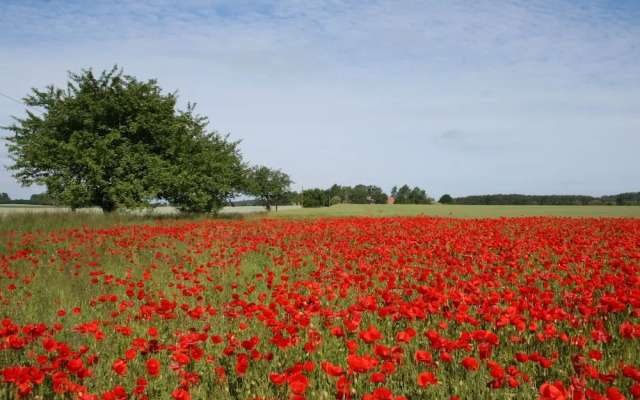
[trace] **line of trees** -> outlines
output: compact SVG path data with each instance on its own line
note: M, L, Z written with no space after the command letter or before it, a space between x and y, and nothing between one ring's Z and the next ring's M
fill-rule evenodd
M460 197L454 198L455 204L480 205L640 205L640 192L630 192L611 195L597 197L582 195L534 195L512 194L503 194L483 195Z
M195 105L188 104L186 110L177 110L177 93L163 94L156 80L140 81L115 67L96 76L90 68L79 74L70 73L66 88L58 88L51 85L42 90L34 88L23 100L28 107L25 118L14 117L14 123L4 128L13 134L7 138L9 155L14 162L9 168L23 186L38 185L47 187L46 202L75 209L83 207L99 207L106 213L122 208L145 208L159 202L169 203L183 211L215 213L239 194L249 194L257 197L267 209L280 203L292 182L288 174L263 166L250 167L243 159L239 147L240 141L230 141L229 137L207 129L208 119L195 113ZM31 110L42 110L41 115Z
M322 207L340 204L386 204L389 197L379 186L360 184L353 186L343 186L336 184L325 190L317 188L309 189L303 191L300 197L300 202L305 207ZM395 185L391 191L391 197L394 197L394 204L433 204L433 199L427 196L425 190L418 187L411 188L405 184L399 190Z
M3 192L4 193L0 193L0 204L6 204L29 205L53 205L55 204L53 200L50 196L45 193L31 195L30 199L11 199L7 193Z
M411 188L406 184L398 189L395 185L391 191L391 195L394 199L394 204L433 204L433 199L427 196L426 191L418 187Z

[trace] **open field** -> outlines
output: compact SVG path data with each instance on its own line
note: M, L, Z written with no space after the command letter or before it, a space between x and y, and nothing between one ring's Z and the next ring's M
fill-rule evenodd
M0 399L146 400L151 399L291 400L340 399L364 400L449 399L558 399L579 398L628 399L640 397L640 235L640 218L543 218L479 219L412 217L375 218L180 220L167 218L143 224L116 225L111 216L84 214L88 222L111 221L112 225L46 229L49 219L66 215L29 214L42 230L0 233Z
M266 213L263 206L252 206L224 207L221 211L221 215L246 214L255 214L259 217L311 218L339 217L376 217L415 216L419 215L462 218L488 218L534 216L585 217L627 217L640 218L640 206L509 206L457 205L373 205L342 204L334 206L319 208L303 208L299 206L279 206L277 212ZM0 216L9 214L46 212L51 213L70 212L68 208L59 207L8 205L0 205ZM159 207L152 210L143 210L135 213L152 216L177 215L177 210L171 207ZM78 213L86 213L101 214L101 210L96 208L78 210Z
M306 218L313 217L381 217L404 216L415 216L419 215L460 218L488 218L534 216L585 217L627 217L640 218L640 206L495 206L473 205L362 205L343 204L324 208L310 208L290 210L285 210L277 213L276 217Z
M279 211L265 212L264 208L252 206L244 207L224 207L218 218L227 219L253 219L276 218L294 219L303 218L325 218L419 216L418 215L469 219L474 218L489 218L533 216L584 217L601 218L605 217L616 218L640 218L640 207L632 206L483 206L461 205L359 205L344 204L325 208L302 208L298 206L280 206ZM160 207L153 210L119 212L105 215L98 209L83 209L73 213L64 208L37 206L24 207L0 205L0 232L15 230L22 232L41 230L70 229L83 226L104 227L119 224L129 225L136 224L154 224L156 220L170 220L191 221L203 219L205 215L180 214L170 207Z

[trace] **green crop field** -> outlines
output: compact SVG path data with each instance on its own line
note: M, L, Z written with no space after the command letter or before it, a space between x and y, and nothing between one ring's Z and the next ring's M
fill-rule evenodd
M640 207L636 206L496 206L474 205L364 205L342 204L323 208L314 208L287 210L269 214L269 217L273 216L289 218L359 217L415 216L420 215L460 218L492 218L530 216L586 217L629 217L640 218Z
M610 218L640 218L640 207L636 206L486 206L464 205L364 205L342 204L329 207L315 208L286 207L269 213L265 212L259 207L227 207L220 213L219 218L230 219L249 219L282 218L288 219L305 218L377 217L412 216L420 215L469 219L474 218L490 218L532 216L540 216ZM100 227L118 224L126 225L133 224L153 224L157 219L196 220L208 217L201 214L180 214L167 207L156 209L155 213L121 211L104 216L98 209L80 210L74 213L64 208L40 207L36 206L26 207L7 206L1 205L0 210L0 232L15 230L21 231L67 229L84 226Z

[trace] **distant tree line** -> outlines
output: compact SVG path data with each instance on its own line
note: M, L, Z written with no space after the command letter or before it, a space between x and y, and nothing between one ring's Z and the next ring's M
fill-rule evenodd
M411 188L406 184L398 189L395 185L391 191L391 195L394 199L394 204L433 204L433 199L427 196L425 190L418 187Z
M360 184L352 187L335 184L327 189L322 189L316 188L304 190L298 197L297 202L306 207L326 207L338 204L373 204L377 203L382 204L386 204L388 196L379 186Z
M12 200L8 194L3 192L4 193L0 193L0 204L6 204L29 205L55 205L54 200L50 196L45 193L31 195L30 199L14 199Z
M298 198L298 202L305 207L326 207L339 204L386 204L390 196L382 190L379 186L373 185L359 184L352 187L335 184L327 189L322 189L316 188L304 190ZM391 191L391 195L394 199L394 204L431 204L434 200L428 197L424 189L417 187L411 188L405 184L399 190L395 185Z
M640 192L633 192L597 197L582 195L539 195L505 194L479 195L454 198L455 204L473 205L640 205Z
M326 207L338 204L386 204L388 197L378 186L370 185L342 186L335 184L330 188L325 190L316 188L305 190L301 193L289 190L290 180L287 175L280 172L271 170L272 174L277 177L281 174L286 176L280 177L285 184L273 184L273 190L277 194L270 194L267 190L263 191L264 195L253 199L238 200L229 203L234 206L263 206L269 209L274 206L302 204L306 207ZM437 203L446 204L483 205L640 205L640 192L629 192L615 195L609 195L598 197L579 195L533 195L511 194L479 195L454 198L447 194L440 197ZM394 204L432 204L434 200L426 195L424 190L416 187L412 189L405 185L399 189L393 187L391 193L395 200ZM28 199L12 199L3 191L0 195L0 204L33 205L57 205L54 199L46 193L34 194ZM261 183L263 187L268 187L267 177L253 181L255 186ZM265 199L270 199L268 208ZM259 189L252 192L258 193Z

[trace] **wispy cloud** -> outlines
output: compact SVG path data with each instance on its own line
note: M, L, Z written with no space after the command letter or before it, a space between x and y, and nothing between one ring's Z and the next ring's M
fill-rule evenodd
M0 90L18 98L32 87L65 83L64 71L90 67L103 70L117 63L141 79L157 78L166 91L180 90L182 102L196 101L201 113L211 118L213 128L243 139L242 150L248 161L279 167L293 175L295 181L306 187L369 182L389 188L400 181L425 187L431 193L470 194L474 192L545 191L550 179L587 182L581 189L588 193L631 190L640 177L640 167L631 165L621 172L610 166L617 160L630 160L633 146L640 148L640 8L635 0L574 2L550 0L530 1L352 1L304 2L296 0L270 1L113 1L103 2L6 0L0 4L0 52L7 55L0 66ZM3 103L0 125L6 125L7 114L21 114L21 107ZM548 157L562 157L562 165L585 165L581 168L558 171ZM599 145L583 138L598 138L615 131L619 138ZM608 149L604 157L585 160L582 156L604 148ZM440 145L432 139L440 134L442 140L457 141L458 147ZM517 171L521 178L515 182L506 178L507 171ZM594 171L611 171L606 177Z

